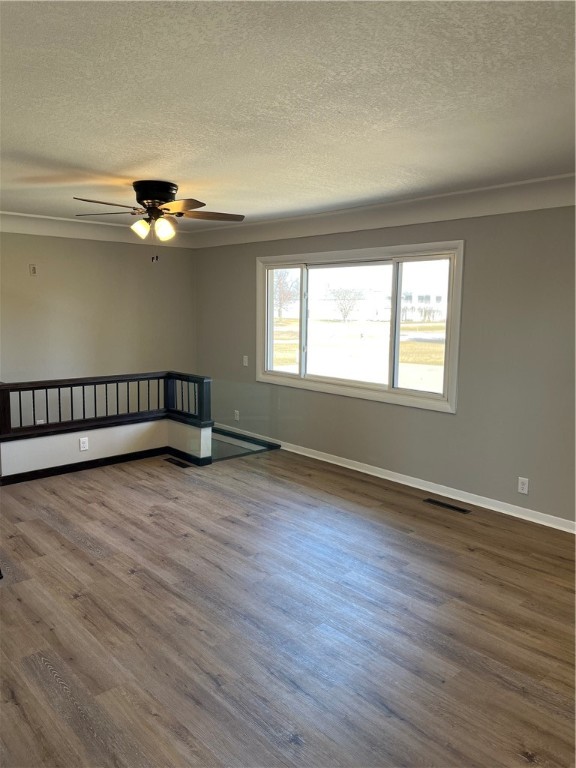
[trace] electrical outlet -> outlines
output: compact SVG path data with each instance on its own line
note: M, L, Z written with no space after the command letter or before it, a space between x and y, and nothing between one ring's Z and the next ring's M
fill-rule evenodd
M35 277L38 274L37 267L35 264L29 264L29 273L31 277Z
M86 451L90 448L89 447L88 437L83 437L79 439L79 450L82 451Z
M240 415L239 410L234 410L234 421L239 421L240 419Z
M518 484L517 489L518 493L525 494L529 493L529 478L518 477Z
M245 355L243 357L243 365L244 367L248 367L248 357L249 356Z

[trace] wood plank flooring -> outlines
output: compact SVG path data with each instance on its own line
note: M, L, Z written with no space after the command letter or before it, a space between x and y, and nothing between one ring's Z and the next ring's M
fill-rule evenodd
M199 468L180 468L157 458L3 487L1 561L6 578L0 583L2 702L0 761L3 768L98 768L281 767L320 768L560 766L574 766L574 541L571 535L475 508L467 516L423 503L424 493L285 452L273 451Z

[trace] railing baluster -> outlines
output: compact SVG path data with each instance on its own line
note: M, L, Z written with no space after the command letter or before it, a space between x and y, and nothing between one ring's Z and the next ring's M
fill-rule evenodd
M176 410L176 383L175 379L171 376L167 376L164 380L164 407L167 411Z
M6 435L19 429L26 430L25 435L40 434L43 426L58 425L57 431L73 431L81 427L82 422L89 421L105 424L127 423L136 419L156 418L163 416L183 421L211 422L210 396L211 378L170 372L160 374L137 374L136 380L130 376L91 377L16 384L11 391L10 385L0 385L0 435ZM98 386L104 386L104 408L101 400ZM116 402L114 408L112 391L108 388L116 386ZM31 405L25 400L28 392L31 398ZM136 394L132 390L132 383L137 387ZM92 394L85 390L92 387ZM45 407L45 419L41 412ZM94 409L91 415L90 406Z
M11 409L10 397L11 393L8 389L0 390L0 434L7 434L11 432L12 428L10 411Z

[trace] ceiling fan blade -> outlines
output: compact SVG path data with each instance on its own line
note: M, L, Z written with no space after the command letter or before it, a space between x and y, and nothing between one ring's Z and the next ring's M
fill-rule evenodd
M94 216L107 215L105 216L114 215L139 215L140 212L135 210L133 211L109 212L103 212L88 214L76 214L77 217L90 216ZM143 210L142 213L146 213Z
M163 210L172 213L184 212L202 207L206 205L205 203L194 199L180 199L165 203L162 203L159 207Z
M246 216L242 215L216 212L204 211L185 211L182 216L190 218L209 220L236 221L243 221Z
M132 210L138 210L133 206L132 206L96 200L81 198L77 197L73 197L73 199L92 203L103 204L117 207L121 207L128 208Z

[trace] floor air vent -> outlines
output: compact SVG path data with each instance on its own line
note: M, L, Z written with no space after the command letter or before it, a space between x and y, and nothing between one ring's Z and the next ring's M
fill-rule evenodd
M188 463L182 461L176 458L171 457L164 460L168 462L182 468L190 468L192 465Z
M463 514L469 514L470 510L435 499L427 498L423 500L426 503L453 511Z

